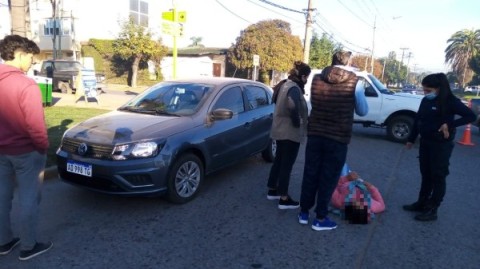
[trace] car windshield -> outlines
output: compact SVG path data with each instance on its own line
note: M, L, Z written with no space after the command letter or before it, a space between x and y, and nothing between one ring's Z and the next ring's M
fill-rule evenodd
M54 62L56 70L63 70L74 71L83 69L83 66L78 62Z
M213 86L204 84L180 82L162 82L150 88L123 106L118 109L128 111L139 113L146 113L160 115L165 115L186 116L194 114L201 106L204 100L210 93Z
M372 82L376 87L382 94L394 94L394 91L389 90L387 87L374 76L370 74L368 74L368 76Z

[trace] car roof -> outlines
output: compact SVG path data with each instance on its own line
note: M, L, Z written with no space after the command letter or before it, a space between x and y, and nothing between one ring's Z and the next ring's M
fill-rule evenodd
M186 78L170 80L165 81L163 82L186 83L200 83L209 84L217 86L222 86L233 83L247 83L261 85L265 87L269 88L269 86L260 82L240 78L222 77L197 77L195 78Z

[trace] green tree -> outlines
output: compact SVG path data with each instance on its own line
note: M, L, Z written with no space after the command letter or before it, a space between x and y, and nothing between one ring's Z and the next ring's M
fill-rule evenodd
M312 68L321 69L325 68L331 64L333 54L339 45L335 44L335 42L331 39L330 39L326 33L323 33L320 39L315 32L311 40L310 53L309 64Z
M253 55L260 55L260 61L259 69L260 77L260 81L265 82L269 82L269 78L268 71L275 70L282 72L286 72L291 68L294 61L303 59L303 49L299 37L292 35L289 23L281 20L265 20L249 26L244 30L240 34L236 41L228 51L228 57L234 67L243 70L253 68Z
M114 53L121 57L123 59L128 60L131 65L131 77L129 85L136 88L137 82L137 77L139 65L142 60L146 61L152 57L161 58L165 55L166 51L159 41L157 42L151 39L152 34L144 27L140 25L136 25L132 20L121 22L121 30L117 39L113 43L113 47Z
M203 39L202 37L194 37L196 36L192 37L189 39L193 42L187 47L204 47L203 43L202 45L201 43Z
M480 53L480 30L472 30L464 29L453 34L447 41L448 45L445 51L445 63L450 64L454 73L455 72L460 80L461 87L465 87L466 84L471 80L473 76L473 72L469 64L472 59Z

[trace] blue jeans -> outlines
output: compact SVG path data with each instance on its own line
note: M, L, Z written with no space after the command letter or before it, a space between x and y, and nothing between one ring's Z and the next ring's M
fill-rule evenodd
M301 191L300 206L302 212L308 212L315 204L316 197L316 206L315 210L317 219L324 219L328 214L328 205L341 173L342 168L346 160L348 145L331 139L318 136L308 136L305 154L305 162L302 186Z
M21 240L21 249L26 250L33 248L36 242L36 235L39 213L39 205L41 197L41 189L43 181L43 173L46 162L46 155L36 151L18 155L0 155L0 246L9 242L13 239L10 219L16 179L19 205L19 232Z
M287 140L276 140L277 146L276 156L273 164L270 171L268 182L267 186L271 189L276 189L278 194L282 196L288 196L288 191L291 173L294 164L298 154L300 143Z

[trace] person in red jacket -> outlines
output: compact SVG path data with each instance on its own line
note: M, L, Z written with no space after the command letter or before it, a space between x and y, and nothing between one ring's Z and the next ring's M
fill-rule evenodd
M383 199L378 189L370 183L366 181L361 179L357 173L349 170L347 165L345 164L342 174L334 191L332 195L331 202L331 206L337 209L343 209L345 202L345 198L349 193L349 185L351 181L358 180L362 180L365 185L370 193L371 197L371 203L370 208L372 212L376 214L385 211L385 204Z
M45 167L47 150L49 146L40 89L34 80L25 75L32 65L34 55L40 52L39 48L32 40L16 35L9 35L0 41L0 56L5 62L0 65L0 255L5 255L9 253L19 244L21 238L20 260L27 260L44 252L53 247L51 242L43 243L37 242L36 230L39 217L39 205L43 180L43 172ZM20 207L19 214L19 232L20 238L13 236L10 218L15 186L17 186L18 202Z

